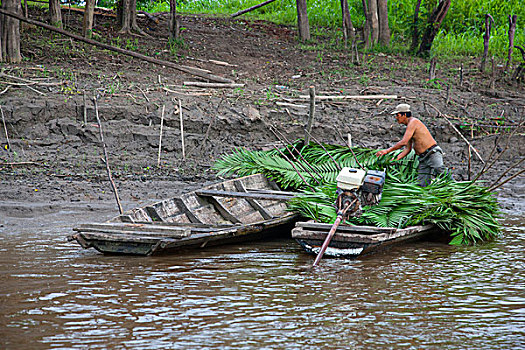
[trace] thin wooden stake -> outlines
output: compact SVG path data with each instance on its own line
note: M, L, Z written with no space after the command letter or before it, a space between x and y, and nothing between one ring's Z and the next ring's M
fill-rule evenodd
M158 152L157 167L160 167L161 152L162 144L163 127L163 123L165 110L165 105L162 106L161 116L161 120L159 136L159 145Z
M472 148L468 147L468 171L467 180L470 181L471 179L471 149Z
M315 87L310 85L309 89L310 107L309 111L309 115L307 125L305 130L306 132L304 139L305 139L305 145L308 145L310 141L310 136L314 118L315 114Z
M491 59L492 67L491 77L490 84L490 88L493 93L495 90L495 84L496 76L495 78L496 70L495 64L494 57L493 55Z
M180 124L181 137L182 151L182 158L185 159L185 151L184 132L183 120L182 109L181 101L179 98L178 103L179 108Z
M87 125L87 108L86 97L86 93L84 90L83 95L83 115L84 125Z
M95 110L95 114L99 128L99 132L100 138L103 148L105 160L106 168L109 180L111 184L118 207L120 214L123 214L123 211L116 186L112 178L111 170L110 170L107 150L105 142L104 142L102 126L99 116L98 111L97 99L95 96L93 99Z
M11 152L11 147L8 135L7 127L6 126L4 114L2 106L0 104L0 110L2 118L3 125L5 132L6 139L8 147L8 152Z

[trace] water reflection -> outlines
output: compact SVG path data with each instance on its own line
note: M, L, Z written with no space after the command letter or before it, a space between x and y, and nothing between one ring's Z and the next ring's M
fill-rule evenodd
M357 260L324 259L316 270L309 269L314 257L305 254L292 240L280 240L252 245L235 245L182 254L178 256L140 257L105 256L63 241L69 229L67 223L50 219L46 230L37 230L19 220L16 225L0 228L1 245L0 252L2 318L0 332L2 348L178 349L211 348L266 348L270 349L367 348L511 349L523 347L525 330L524 228L520 221L509 221L504 237L493 243L477 247L456 247L430 242L407 245Z

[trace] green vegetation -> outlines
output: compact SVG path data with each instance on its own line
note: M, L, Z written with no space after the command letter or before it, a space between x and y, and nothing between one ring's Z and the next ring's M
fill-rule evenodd
M499 212L496 200L488 189L471 182L456 182L446 175L434 180L430 186L424 188L417 186L417 172L418 160L413 153L399 161L393 161L389 157L375 157L376 150L359 148L353 148L354 155L347 147L328 145L321 146L312 144L304 147L298 141L293 152L291 148L271 151L251 151L244 149L237 149L233 154L225 156L215 164L214 168L219 171L219 175L234 175L242 176L261 172L278 183L284 188L301 191L303 195L291 201L290 208L299 212L304 216L320 222L334 223L336 216L336 210L333 204L336 199L336 177L339 172L338 166L359 167L356 158L365 169L387 170L387 177L381 202L377 206L365 207L361 217L350 219L351 223L377 226L402 227L425 223L433 223L452 234L451 244L472 244L493 239L500 233L500 226L496 220ZM301 150L299 156L297 149Z
M433 45L433 55L446 56L480 56L483 52L483 39L485 14L490 13L496 22L492 30L489 54L502 58L506 58L508 46L508 15L518 15L518 23L515 36L515 45L525 45L525 2L521 0L473 0L469 1L453 1ZM389 50L406 51L410 44L416 0L388 0L389 20L392 33L392 46ZM326 35L327 31L321 28L327 28L332 36L340 36L341 12L340 1L313 0L308 2L308 14L313 36ZM183 0L178 2L178 11L182 13L204 13L214 15L229 15L262 2L261 0ZM294 25L296 21L296 2L292 0L277 0L277 1L245 14L241 18L265 20L284 25ZM362 29L365 20L361 0L349 0L349 9L354 26ZM169 2L165 0L156 2L139 0L138 5L140 9L150 12L169 12ZM420 11L420 33L437 0L423 1ZM520 59L520 52L514 52L514 59ZM106 6L111 6L113 0L106 0ZM375 48L384 51L388 48Z

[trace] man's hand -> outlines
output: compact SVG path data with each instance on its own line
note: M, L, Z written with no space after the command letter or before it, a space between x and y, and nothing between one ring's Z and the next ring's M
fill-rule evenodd
M389 152L387 150L381 150L377 152L376 155L377 156L379 156L377 157L385 155Z

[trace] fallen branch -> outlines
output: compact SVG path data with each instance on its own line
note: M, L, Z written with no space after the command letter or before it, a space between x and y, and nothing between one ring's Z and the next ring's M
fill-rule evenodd
M24 22L47 29L83 42L92 45L108 50L116 52L136 58L155 64L168 67L196 76L212 81L227 83L232 83L232 80L224 78L214 75L205 73L193 68L180 66L171 62L157 59L131 51L109 45L68 32L64 30L42 22L30 19L3 9L0 9L0 13L17 19Z
M522 169L522 170L498 184L489 188L489 191L493 191L498 188L502 186L513 179L525 172L525 169Z
M234 18L243 14L251 11L266 5L271 3L275 1L276 0L268 0L264 2L246 9L239 11L231 15L230 18Z
M200 82L186 81L182 84L185 86L192 86L206 88L233 88L244 87L245 85L246 84L232 83L210 83Z
M447 117L446 115L442 113L435 107L431 104L426 102L424 103L427 104L431 107L438 112L438 115L443 117L456 132L467 144L474 152L483 164L485 164L485 162L482 158L478 152L472 145L463 135L453 124Z
M360 99L364 100L371 99L396 99L399 97L396 95L345 95L334 95L332 96L327 95L323 96L316 96L316 100L322 100L341 99L345 100L350 99ZM308 95L300 95L299 98L302 99L308 99L311 97Z
M520 129L518 128L514 129L509 135L507 139L507 142L504 149L499 152L498 156L489 164L484 164L484 166L481 170L476 176L474 180L475 181L494 166L494 165L500 158L508 149L510 145L510 142L515 133ZM492 157L494 153L497 149L497 140L492 151L489 157L489 161ZM519 127L523 126L525 124L525 120L524 120L520 123Z

